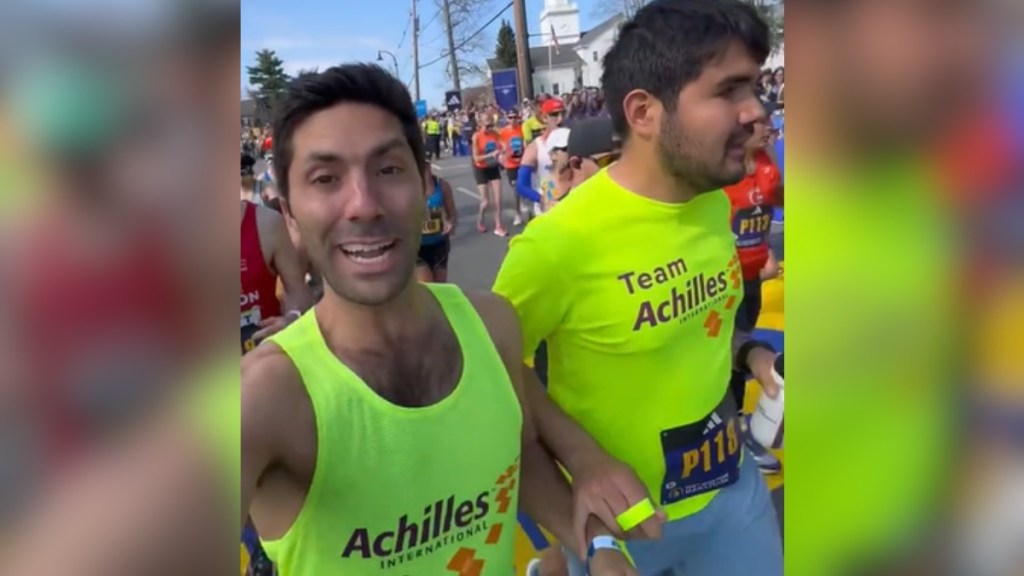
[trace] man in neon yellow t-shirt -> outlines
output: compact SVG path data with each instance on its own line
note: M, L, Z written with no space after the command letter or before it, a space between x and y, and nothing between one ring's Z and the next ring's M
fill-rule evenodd
M776 353L746 335L733 333L734 316L742 296L742 274L729 224L730 204L720 187L739 181L744 173L744 143L764 113L752 89L768 51L767 28L751 7L734 0L661 0L645 6L625 28L605 60L603 83L613 124L624 139L622 160L578 186L565 200L515 238L493 288L512 302L522 323L525 350L535 350L540 341L547 341L549 396L613 456L631 465L668 517L661 540L627 543L640 573L709 574L721 576L782 575L781 539L767 489L751 458L743 458L735 405L727 386L733 364L750 371L776 395L770 373ZM541 397L530 399L544 441L559 458L570 458L574 450L572 435L563 433ZM691 55L710 52L715 56L706 62Z

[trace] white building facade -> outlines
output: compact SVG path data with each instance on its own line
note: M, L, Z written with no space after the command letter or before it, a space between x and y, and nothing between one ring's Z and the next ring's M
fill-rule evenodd
M530 58L533 70L532 76L535 93L562 95L577 88L600 87L603 70L603 60L617 39L619 30L626 20L624 14L617 14L589 30L582 30L579 6L570 0L545 0L540 16L540 46L530 46ZM765 67L775 68L784 65L784 46L770 56ZM497 63L489 60L490 70L496 70Z
M625 20L622 15L616 15L590 30L582 31L579 6L569 0L545 0L540 16L540 30L541 44L530 48L530 55L533 72L532 76L535 94L545 93L559 95L567 93L577 88L600 86L603 59L616 40L619 27ZM491 70L495 69L496 63L489 62Z

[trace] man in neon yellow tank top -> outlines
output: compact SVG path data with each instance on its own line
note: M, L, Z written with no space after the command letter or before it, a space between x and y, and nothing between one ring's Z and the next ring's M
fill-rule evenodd
M742 458L736 407L727 387L734 362L770 386L774 351L744 334L734 334L733 321L742 293L742 276L729 223L730 203L720 188L743 178L744 144L764 112L752 89L769 49L767 27L752 7L737 0L658 0L644 7L623 29L604 61L603 85L611 118L623 141L622 159L580 185L555 208L513 240L494 287L514 304L523 327L525 350L533 351L542 340L547 342L549 396L612 455L631 465L669 517L659 541L627 542L640 574L782 575L782 554L778 523L766 487L752 458ZM571 437L545 418L552 413L540 398L532 408L545 441L559 458L576 450ZM574 574L583 568L570 561Z
M242 514L250 513L268 556L288 576L407 574L508 575L512 569L518 495L522 486L523 508L559 537L574 540L572 492L548 452L540 445L528 411L520 409L521 337L513 308L492 294L470 295L451 285L418 283L414 276L424 211L424 152L411 99L402 84L379 67L353 64L298 78L279 105L274 154L288 228L325 277L325 297L315 308L242 360ZM593 556L592 574L622 575L635 573L620 550L610 547Z

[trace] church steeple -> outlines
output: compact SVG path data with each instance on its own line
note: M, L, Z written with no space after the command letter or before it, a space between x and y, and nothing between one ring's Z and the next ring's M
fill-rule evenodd
M540 31L542 35L542 46L552 45L552 30L553 28L559 45L573 44L580 39L580 17L578 5L567 0L545 0L543 9L540 18Z

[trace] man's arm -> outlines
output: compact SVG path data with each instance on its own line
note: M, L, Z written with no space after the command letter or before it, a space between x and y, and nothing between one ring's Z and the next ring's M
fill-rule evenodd
M559 542L571 548L582 559L586 557L586 545L594 536L611 534L598 522L588 522L585 535L575 533L573 523L573 495L570 486L552 456L540 441L522 381L521 361L522 357L522 337L515 311L507 301L492 294L473 295L473 301L489 330L508 371L523 413L521 464L521 488L520 495L523 509L542 526L551 532Z
M525 353L515 368L524 380L524 396L530 403L533 418L542 441L573 477L573 487L577 502L575 523L577 533L582 533L582 527L592 514L613 531L618 529L617 516L648 497L648 491L630 468L608 455L582 428L551 401L532 370L522 365L528 354L532 355L541 341L556 333L559 325L569 312L571 291L564 273L571 260L559 257L552 247L565 248L573 244L562 229L550 229L552 222L539 219L531 224L523 234L513 239L492 290L511 303L517 314L522 333L520 349ZM658 538L663 515L655 515L628 536ZM552 244L549 237L561 237L562 243Z
M533 188L532 179L534 173L537 167L537 152L535 143L531 143L527 147L522 158L517 174L517 180L515 186L517 194L530 202L542 202L542 196L537 190Z
M272 267L278 274L284 289L283 305L286 311L305 311L314 304L312 294L305 281L305 275L309 265L304 262L299 250L293 244L289 236L283 218L279 215L273 212L274 219L270 229L273 236L273 244Z
M441 179L441 184L444 209L448 221L448 225L450 229L449 233L453 232L457 229L458 219L458 212L451 185L447 180Z
M241 520L244 525L248 516L260 479L271 464L287 465L288 443L293 442L301 435L302 423L309 419L302 416L301 409L309 409L299 373L285 353L273 343L264 343L241 359L240 442ZM289 414L289 418L281 419L281 413Z

